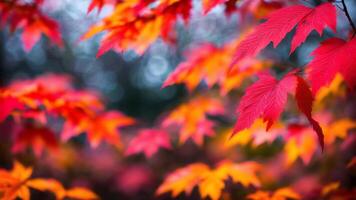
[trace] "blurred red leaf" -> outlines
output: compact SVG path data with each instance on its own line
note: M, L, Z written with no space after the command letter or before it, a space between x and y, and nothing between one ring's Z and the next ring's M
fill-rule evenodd
M25 107L18 99L11 96L9 96L5 95L1 90L0 92L0 111L1 109L0 116L0 122L4 121L5 119L13 113L13 111L17 110L21 110L25 108Z
M87 13L89 13L96 8L98 9L98 12L100 12L105 3L114 1L112 0L92 0L88 8Z
M148 158L154 155L159 149L160 148L171 149L171 146L170 139L167 132L163 130L153 129L144 129L139 131L138 135L133 139L131 141L128 146L126 150L126 155L130 155L137 154L143 152L147 158Z
M44 149L51 150L53 154L58 148L58 142L56 137L52 130L46 127L36 127L35 125L31 124L27 124L20 128L15 137L13 146L12 147L12 151L15 153L19 153L17 152L23 151L27 148L30 147L34 150L35 154L35 155L39 157L42 153Z
M139 165L135 164L137 165L132 165L126 166L121 170L120 170L118 175L116 179L116 183L118 188L125 193L129 195L133 195L145 189L150 185L152 181L153 175L150 169L147 167L143 165Z
M352 158L347 165L347 168L351 168L356 166L356 156L352 157Z
M30 51L40 38L42 34L46 35L52 42L61 47L63 44L60 31L59 26L56 21L45 15L41 12L40 7L43 1L36 1L32 3L24 3L20 1L2 1L0 4L0 17L3 23L7 20L10 27L10 31L12 32L22 27L23 31L21 37L22 38L23 46L26 51Z

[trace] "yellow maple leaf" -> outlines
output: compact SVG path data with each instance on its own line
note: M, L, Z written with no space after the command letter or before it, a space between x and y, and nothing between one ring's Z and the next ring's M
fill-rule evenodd
M301 198L299 194L297 193L292 189L288 187L284 187L286 188L281 188L272 193L268 191L258 191L254 193L247 196L248 199L253 200L280 200L295 199L299 199Z
M302 125L295 124L289 126L289 133L286 137L286 143L284 148L284 152L286 157L286 165L290 166L296 161L298 157L302 158L304 164L309 164L314 154L318 148L318 142L314 132L313 132L312 128ZM325 141L325 145L332 145L337 138L345 139L347 135L347 131L351 129L356 127L356 122L346 118L342 118L334 121L333 120L320 118L319 122L324 132ZM319 114L324 116L328 114L319 113Z
M343 89L341 89L341 86L344 80L343 80L342 76L338 73L328 87L322 87L317 93L315 97L315 102L314 104L318 107L323 107L323 102L326 97L330 95L339 96L343 96L345 95L345 91L343 87Z
M172 196L175 197L179 194L183 192L188 195L189 195L195 186L199 183L201 179L203 174L209 171L209 167L206 165L202 163L195 163L187 166L183 168L178 169L168 175L165 179L165 180L160 186L157 190L156 194L160 195L161 194L171 191L172 192Z
M100 198L96 194L89 190L85 188L74 188L67 190L63 187L61 183L56 180L52 179L44 179L40 178L30 179L32 172L32 168L23 166L20 162L15 161L14 164L13 169L9 171L0 168L0 192L2 200L14 200L18 198L24 200L30 200L30 188L35 189L41 191L47 191L52 192L56 195L56 199L62 200L66 197L71 199L86 200L95 200Z
M209 197L213 200L217 200L222 196L222 191L225 187L225 182L230 176L234 183L241 183L244 187L248 187L250 185L256 186L260 186L260 182L256 174L259 169L260 171L260 165L254 162L234 163L227 161L218 164L213 170L206 165L201 163L195 163L179 169L169 174L165 180L158 189L157 192L158 195L171 191L174 198L179 194L183 192L188 196L196 185L199 189L200 195L203 198Z
M245 129L237 133L230 139L226 141L225 142L224 147L229 148L233 147L237 145L247 145L251 140L253 145L251 146L256 147L264 143L271 143L280 135L286 131L283 127L282 123L278 122L274 124L273 125L268 132L267 130L266 132L265 125L265 124L262 119L257 119L250 128ZM234 129L229 129L226 134L226 138L232 134L233 130Z
M339 188L340 186L340 182L333 182L328 184L324 186L323 187L321 193L322 196L326 196L327 195L331 192Z

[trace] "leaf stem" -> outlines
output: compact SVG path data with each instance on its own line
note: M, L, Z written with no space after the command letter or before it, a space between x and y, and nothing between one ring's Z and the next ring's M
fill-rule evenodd
M352 28L354 33L353 34L352 39L356 34L356 27L352 20L352 19L348 11L347 7L345 3L345 0L341 0L341 2L343 6L344 10L343 8L345 14L348 19L349 23Z

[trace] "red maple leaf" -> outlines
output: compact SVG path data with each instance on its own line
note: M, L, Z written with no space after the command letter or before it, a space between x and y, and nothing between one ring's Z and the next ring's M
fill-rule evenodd
M98 12L100 12L102 8L104 5L104 4L113 2L110 0L92 0L88 8L87 13L89 13L96 8L98 9Z
M25 108L25 107L18 99L11 96L4 95L3 91L0 91L0 111L1 109L0 116L0 122L1 122L6 119L9 115L11 115L14 110L21 110Z
M300 77L297 77L297 84L295 97L297 101L297 104L301 112L305 113L304 114L307 118L318 136L319 142L319 143L323 149L324 146L324 137L323 132L319 124L316 120L313 119L312 115L311 115L314 98L308 84L305 81L305 80Z
M329 27L336 32L336 8L330 3L325 3L315 8L312 8L300 5L291 6L277 10L272 13L267 17L267 21L257 26L254 32L249 35L246 39L241 42L237 48L234 60L236 62L244 57L255 56L272 41L275 48L293 28L296 27L296 32L292 40L291 53L305 40L312 30L316 30L321 35L324 28Z
M279 81L269 74L265 73L259 74L259 80L247 89L245 94L242 98L238 107L239 118L235 126L234 131L236 133L246 128L251 126L256 119L262 116L264 121L267 121L267 130L271 127L274 121L278 119L287 101L287 97L288 93L292 93L295 89L296 83L296 79L293 74L289 74Z
M12 150L15 154L16 153L23 151L27 148L30 147L32 148L36 156L40 156L44 149L45 148L51 151L56 151L58 148L58 142L56 137L53 131L46 127L40 126L38 127L32 124L27 124L20 128L20 129L16 134L16 136L14 140L14 145L12 146Z
M22 28L23 30L21 37L23 42L23 46L26 51L30 51L32 48L40 38L42 34L46 35L52 42L59 46L62 46L62 41L61 34L59 30L59 26L57 22L51 18L47 16L42 13L40 8L44 0L37 0L31 3L25 3L21 1L0 1L0 18L3 23L0 26L4 25L6 21L10 28L10 31L13 32L17 29Z
M142 152L146 155L147 158L151 157L154 154L161 148L170 149L171 147L170 140L168 135L166 131L153 129L144 129L139 132L139 133L130 143L126 151L126 155L131 155L136 154Z
M57 45L61 47L63 45L62 43L61 34L59 30L59 26L56 21L46 16L42 15L38 13L36 18L35 16L35 20L30 21L23 27L22 38L24 48L28 53L39 40L42 34L46 35L49 39Z
M87 133L89 142L92 147L97 147L102 141L106 141L108 143L119 147L122 145L121 142L119 128L131 125L135 123L134 119L128 117L120 112L116 111L105 111L107 112L97 113L93 116L83 114L77 121L73 121L67 120L64 126L63 131L61 136L63 140L67 140L74 136L78 135L84 132Z
M352 88L356 85L356 62L355 58L356 54L356 38L351 39L350 41L346 41L338 38L332 38L322 42L320 46L311 53L314 58L308 65L308 71L309 69L308 77L311 83L313 93L315 94L324 86L328 86L338 73L340 73L349 87Z
M266 130L268 130L279 117L283 110L287 101L288 94L296 95L297 103L300 109L306 116L314 128L318 135L320 144L323 149L323 135L322 130L317 122L313 119L311 115L313 98L309 87L305 81L294 72L290 72L285 77L280 80L278 80L269 74L265 73L259 75L259 80L247 89L245 95L243 96L237 109L239 116L238 121L236 122L233 135L251 126L257 118L262 118L267 124Z

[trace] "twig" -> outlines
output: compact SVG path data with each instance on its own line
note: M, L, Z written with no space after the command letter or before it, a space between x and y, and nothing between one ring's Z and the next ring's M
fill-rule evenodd
M344 8L344 12L346 16L347 17L351 27L352 27L354 33L353 34L352 39L356 34L356 27L352 20L347 8L346 3L345 5L345 0L341 0L341 2Z
M345 12L345 11L340 5L336 4L335 4L341 11Z

